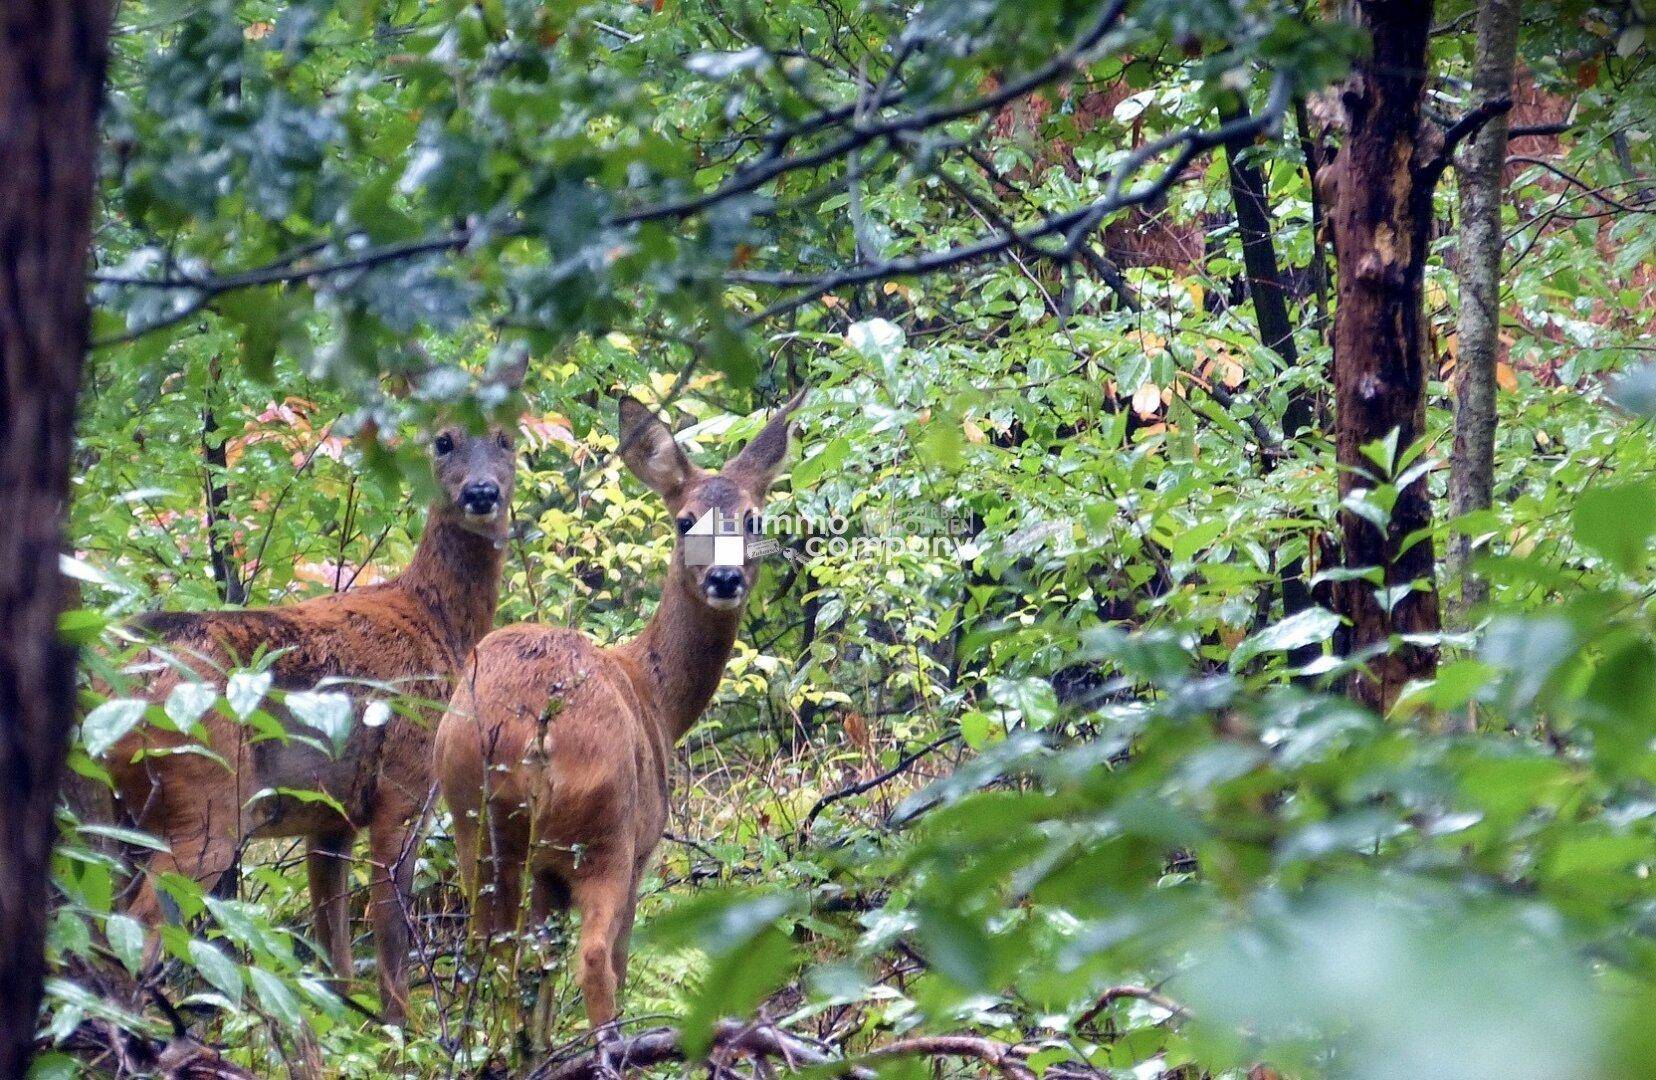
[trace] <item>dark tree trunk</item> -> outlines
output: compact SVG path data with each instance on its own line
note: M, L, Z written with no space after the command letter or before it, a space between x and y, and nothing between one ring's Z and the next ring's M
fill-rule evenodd
M1235 208L1249 293L1264 344L1278 354L1288 369L1298 365L1299 360L1288 309L1288 293L1281 276L1271 228L1271 218L1264 177L1256 165L1241 155L1252 144L1246 139L1233 139L1225 144L1229 186ZM1294 437L1311 427L1312 417L1311 401L1303 394L1296 394L1288 403L1283 416L1283 436ZM1226 122L1246 116L1246 109L1225 115Z
M65 593L57 570L70 471L75 403L88 323L85 284L96 171L96 120L103 85L109 14L105 0L8 1L0 4L0 238L0 522L0 724L0 972L0 1076L26 1075L41 999L49 861L56 834L54 808L75 713L75 652L57 634L57 621Z
M1246 139L1232 139L1224 147L1231 194L1238 225L1248 289L1263 343L1279 355L1287 369L1298 367L1299 359L1288 308L1288 292L1283 283L1274 245L1265 179L1257 166L1242 155L1252 143ZM1280 569L1280 585L1285 618L1311 607L1312 598L1304 576L1304 558L1294 558ZM1283 413L1283 437L1288 440L1310 429L1313 418L1313 404L1302 389L1291 397ZM1320 653L1320 645L1310 645L1291 652L1289 661L1297 666L1309 663ZM1245 108L1224 116L1226 122L1245 116ZM1275 465L1273 457L1261 458L1267 471Z
M1330 171L1329 213L1337 259L1337 302L1334 331L1335 403L1340 495L1374 485L1359 472L1375 470L1360 448L1398 431L1400 448L1412 446L1424 435L1428 369L1424 346L1423 286L1436 175L1431 166L1442 137L1421 120L1433 4L1427 0L1359 0L1357 17L1372 36L1372 56L1360 62L1342 94L1348 122L1345 142ZM1403 490L1384 530L1345 509L1340 514L1344 566L1382 568L1388 587L1414 582L1422 585L1386 611L1368 581L1341 582L1334 591L1336 610L1350 621L1350 648L1358 653L1401 634L1434 632L1441 628L1432 543L1426 539L1402 551L1402 540L1430 524L1432 510L1424 476ZM1376 708L1388 708L1407 680L1431 676L1437 664L1435 647L1401 645L1369 661L1369 675L1351 680L1353 697Z
M222 601L231 606L243 606L247 600L245 587L231 548L234 524L227 516L225 508L229 499L227 454L224 435L218 424L212 406L212 398L221 380L220 364L216 357L210 361L207 398L202 410L202 441L207 530L211 571ZM336 574L336 592L338 574L344 569L342 556Z

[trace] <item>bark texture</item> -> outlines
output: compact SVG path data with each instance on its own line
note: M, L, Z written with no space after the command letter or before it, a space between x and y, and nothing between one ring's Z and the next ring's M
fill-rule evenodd
M1492 501L1496 418L1496 372L1500 318L1500 273L1503 239L1500 217L1508 130L1507 115L1496 115L1470 140L1460 164L1458 190L1460 216L1458 349L1454 383L1454 437L1449 488L1450 512L1455 517L1490 507ZM1513 94L1519 12L1517 0L1480 0L1476 21L1476 51L1472 93L1475 100L1490 101ZM1452 603L1451 622L1463 626L1471 610L1487 599L1487 584L1470 573L1471 537L1457 532L1449 541L1448 570L1451 579L1460 581L1459 599Z
M1334 334L1336 429L1340 496L1374 485L1361 474L1375 470L1360 448L1398 431L1400 448L1415 444L1424 433L1428 371L1424 346L1423 289L1436 169L1431 165L1443 139L1421 117L1433 4L1426 0L1363 0L1356 5L1359 21L1372 34L1372 54L1359 64L1342 95L1348 122L1346 141L1329 171L1329 218L1336 249L1338 287ZM1350 621L1349 644L1353 655L1364 655L1399 634L1428 633L1440 629L1438 598L1433 581L1433 545L1426 539L1404 549L1403 540L1432 521L1429 493L1423 476L1402 490L1384 530L1348 510L1341 510L1342 559L1346 567L1382 567L1387 587L1416 582L1422 586L1386 609L1367 580L1342 581L1333 591L1336 610ZM1406 682L1435 672L1437 649L1418 645L1401 645L1371 658L1367 675L1353 678L1350 689L1354 698L1379 709L1388 708Z
M56 833L54 810L75 709L74 652L56 633L64 593L58 568L63 514L68 492L76 395L87 335L85 283L96 170L96 123L103 82L109 14L105 0L0 2L0 231L0 521L0 729L0 972L0 1076L26 1075L41 997L49 860Z

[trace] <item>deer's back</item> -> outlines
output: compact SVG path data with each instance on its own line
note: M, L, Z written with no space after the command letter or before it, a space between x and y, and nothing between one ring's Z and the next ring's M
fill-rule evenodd
M367 813L387 765L403 785L429 786L430 730L439 705L426 705L423 724L394 710L388 723L371 729L362 723L365 701L397 695L407 702L439 703L446 699L456 658L418 599L391 584L323 597L282 608L142 615L135 624L172 658L141 691L148 700L163 703L179 682L194 679L221 686L229 670L252 665L256 656L277 653L269 668L274 686L284 691L310 691L326 678L344 680L322 689L343 692L353 698L353 723L343 751L335 754L297 740L265 739L211 710L202 719L209 747L237 772L229 777L223 765L201 755L170 755L131 761L141 749L173 747L192 740L148 726L133 731L113 749L109 762L124 802L135 815L152 800L152 787L169 784L185 789L234 783L245 796L264 789L325 790L358 824ZM272 797L254 805L246 830L271 835L315 833L339 826L336 812L324 803ZM291 732L316 736L271 699L263 706ZM172 793L169 802L190 801L187 791Z

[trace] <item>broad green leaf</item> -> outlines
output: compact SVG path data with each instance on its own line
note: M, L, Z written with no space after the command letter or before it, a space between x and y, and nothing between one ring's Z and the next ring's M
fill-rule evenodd
M141 966L145 935L143 928L135 919L123 914L111 914L105 922L105 936L111 950L131 974L136 974Z
M338 692L301 691L288 693L282 701L296 719L321 733L336 755L343 752L354 722L352 701L348 695Z
M98 705L82 719L82 735L87 754L94 758L102 757L124 736L137 726L148 706L148 702L137 699L112 699Z
M198 939L190 941L189 952L191 961L207 982L224 994L233 1003L239 1003L244 986L240 966L212 944Z
M243 671L233 673L227 681L226 694L229 705L237 717L244 720L256 710L270 689L273 680L272 673L268 671L253 672Z
M1322 608L1311 607L1286 618L1264 629L1244 640L1236 647L1230 659L1230 667L1235 670L1262 653L1288 651L1326 641L1342 623L1340 617Z
M1656 533L1656 482L1640 481L1632 483L1591 488L1582 494L1577 503L1573 518L1574 533L1577 540L1604 557L1619 569L1631 573L1639 571L1647 564L1651 537Z
M274 1020L291 1030L297 1030L302 1027L303 1021L297 1000L279 976L261 967L254 966L247 969L247 973L261 1006Z
M169 694L164 705L165 714L181 730L187 730L214 704L218 697L216 689L206 683L187 681L178 683Z

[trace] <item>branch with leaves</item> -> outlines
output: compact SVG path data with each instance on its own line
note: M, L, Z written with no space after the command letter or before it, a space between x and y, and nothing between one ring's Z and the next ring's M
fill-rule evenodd
M1196 157L1220 145L1254 138L1278 129L1290 101L1290 78L1286 71L1276 72L1265 108L1206 130L1194 126L1139 145L1110 171L1104 197L1019 227L999 220L994 231L977 241L922 254L804 273L730 270L723 277L729 282L797 290L744 319L749 328L794 310L826 292L890 280L925 276L1013 252L1066 265L1079 258L1095 269L1107 269L1090 246L1091 237L1114 212L1156 201L1180 180ZM764 136L764 151L712 190L612 213L601 220L602 229L622 234L647 222L686 219L752 194L789 173L852 160L869 144L883 143L912 159L930 133L967 119L985 121L1010 104L1085 71L1122 20L1126 0L1114 0L1066 49L1034 70L1008 80L996 90L961 102L900 111L912 98L894 76L911 50L903 50L873 93L852 104L830 108ZM334 242L311 242L268 263L240 271L170 274L158 277L94 273L93 283L121 288L174 290L187 297L164 315L94 343L95 348L123 344L198 315L224 295L238 290L286 284L317 283L431 255L467 251L486 243L526 236L531 230L521 217L508 214L481 219L422 238L360 248L333 259L318 258L323 252L348 249L362 238L357 232ZM806 136L840 132L819 146L789 154L787 150ZM1145 168L1165 155L1171 158L1152 180L1132 187L1132 181ZM1105 275L1119 291L1126 292L1118 274ZM969 143L957 143L952 149L970 152Z

